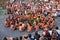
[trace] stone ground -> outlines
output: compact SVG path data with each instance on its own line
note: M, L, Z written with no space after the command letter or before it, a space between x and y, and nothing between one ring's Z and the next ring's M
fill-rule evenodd
M7 15L0 15L0 40L4 39L2 38L6 36L6 37L9 36L16 37L20 37L21 35L28 34L28 32L24 31L25 32L20 32L17 30L13 31L15 30L10 30L10 28L5 28L3 24L7 16L8 18L8 15ZM56 21L56 26L60 27L60 17L58 17L54 20L56 20L55 23ZM34 35L34 32L33 31L29 33L33 34L31 35ZM42 30L39 30L40 35L42 32Z

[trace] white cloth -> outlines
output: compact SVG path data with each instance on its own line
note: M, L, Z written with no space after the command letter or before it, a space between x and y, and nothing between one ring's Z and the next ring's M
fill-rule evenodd
M47 1L49 0L45 0L43 1Z
M60 30L57 30L58 34L60 34Z
M49 31L50 35L52 35L52 31Z
M10 4L11 3L15 0L10 0Z
M54 15L54 13L51 15L56 17L57 16L56 12Z

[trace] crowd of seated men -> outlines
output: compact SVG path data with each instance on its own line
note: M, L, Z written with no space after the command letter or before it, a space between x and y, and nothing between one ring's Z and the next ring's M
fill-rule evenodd
M31 1L29 1L30 3L26 4L25 0L24 1L22 1L22 3L19 6L17 1L12 3L12 4L8 4L8 6L7 6L7 10L9 14L11 14L11 16L8 17L8 18L6 18L6 21L4 22L4 25L5 27L10 27L10 29L15 30L15 29L18 29L19 31L24 31L24 30L27 30L29 33L30 31L35 30L35 31L38 31L39 29L42 29L45 30L45 29L52 29L54 26L55 25L55 20L52 15L53 13L52 12L54 11L52 10L53 3L51 5L50 2L47 2L47 3L46 2L39 2L37 1L37 2L35 2L31 0ZM34 3L34 6L32 6L32 3ZM52 2L53 2L53 1ZM24 5L23 5L24 4Z
M51 33L47 30L46 29L43 33L42 31L42 34L40 34L36 31L34 35L29 34L21 35L23 36L12 38L14 37L4 37L3 40L59 40L60 39L60 35L59 37L60 33L59 35L58 32L54 29L53 31L52 29L52 34L49 34Z
M7 17L5 23L4 21L4 26L7 27L11 27L9 28L13 30L18 29L20 31L27 30L29 32L33 30L38 31L40 29L44 29L42 30L47 29L52 29L53 28L55 24L55 19L51 16L50 12L48 15L42 14L41 13L41 12L36 13L38 14L34 13L29 13L24 15L16 14L11 14L11 16Z

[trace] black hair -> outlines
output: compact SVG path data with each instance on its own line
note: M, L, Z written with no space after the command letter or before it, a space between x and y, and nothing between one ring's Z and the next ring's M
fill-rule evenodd
M22 24L19 25L22 26Z
M22 40L22 36L20 36L20 40Z
M40 18L40 16L37 17Z
M58 30L58 27L55 28Z
M24 36L25 39L29 38L28 37L27 35L26 37Z
M3 40L7 40L6 36L5 38L4 36Z
M46 25L48 23L46 22L43 24Z
M55 21L54 17L53 20Z
M28 34L28 37L31 38L31 34Z
M18 37L16 37L15 40L18 40Z

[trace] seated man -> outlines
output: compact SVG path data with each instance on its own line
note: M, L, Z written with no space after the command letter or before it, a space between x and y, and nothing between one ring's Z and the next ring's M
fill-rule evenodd
M4 23L4 26L7 27L8 27L8 23L7 19Z
M29 23L27 23L27 30L29 33L32 29L32 25L31 27Z
M15 25L13 23L10 25L10 29L15 30Z
M25 27L25 24L23 23L19 25L19 31L23 31Z

